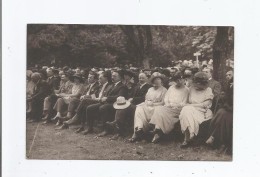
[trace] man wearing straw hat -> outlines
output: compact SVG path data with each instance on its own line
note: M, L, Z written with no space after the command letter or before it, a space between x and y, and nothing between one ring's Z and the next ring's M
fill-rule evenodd
M117 139L120 135L121 137L126 129L127 122L128 123L133 123L134 116L135 110L137 105L145 101L145 96L148 90L151 86L151 85L147 83L148 79L147 75L144 73L140 73L139 76L139 83L136 87L135 92L133 96L133 98L129 98L126 102L127 103L125 104L120 104L121 102L123 103L125 102L124 100L125 98L118 97L117 102L114 103L114 108L116 109L115 120L112 122L106 122L106 124L116 131L116 134L110 139ZM128 104L131 103L130 105Z

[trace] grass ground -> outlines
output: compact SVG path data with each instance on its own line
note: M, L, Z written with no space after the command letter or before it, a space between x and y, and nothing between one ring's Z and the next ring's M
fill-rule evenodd
M115 140L109 140L109 136L101 138L94 138L96 134L83 135L74 133L77 126L70 127L70 129L62 130L55 130L55 126L52 124L48 125L44 125L36 123L27 123L26 138L26 153L28 159L69 160L121 160L193 160L216 161L232 161L232 156L217 153L217 150L212 150L205 146L193 147L185 149L180 149L179 147L181 142L171 139L162 142L158 144L153 144L145 141L134 143L130 143L126 140L131 136ZM35 137L36 128L38 130Z

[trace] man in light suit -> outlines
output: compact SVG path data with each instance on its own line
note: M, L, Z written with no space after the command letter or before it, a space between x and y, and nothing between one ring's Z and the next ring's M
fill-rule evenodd
M94 98L96 98L98 90L99 90L98 76L97 74L93 72L89 72L88 77L88 85L86 88L84 95L81 96L79 100L79 98L72 98L68 106L70 110L74 110L76 114L67 121L62 123L64 124L63 125L56 129L63 129L68 128L69 125L77 122L82 114L86 115L84 114L86 113L80 113L82 112L82 108L80 107L84 107L84 109L86 105L92 103Z

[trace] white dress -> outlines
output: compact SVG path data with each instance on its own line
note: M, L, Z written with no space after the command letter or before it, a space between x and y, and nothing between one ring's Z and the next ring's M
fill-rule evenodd
M203 122L212 118L213 115L211 110L210 109L212 101L212 100L214 96L211 89L209 87L204 90L200 91L196 90L193 86L190 89L189 99L189 103L192 104L200 104L200 106L196 107L191 105L187 105L183 107L179 116L181 127L182 132L184 132L188 127L190 134L194 134L197 135L199 131L199 125Z
M168 134L169 133L173 130L175 125L179 120L179 115L182 108L187 102L188 100L189 90L186 86L182 87L184 88L176 89L175 85L174 85L170 87L166 93L164 100L164 106L159 106L155 108L154 113L151 119L150 123L155 125L156 130L157 129L161 129L164 134Z
M82 94L84 90L84 88L83 84L73 84L71 91L71 94L75 95L78 94L79 96L79 98ZM65 96L67 97L63 97L64 102L67 104L69 104L71 100L71 97L69 96Z
M158 103L163 101L165 94L167 91L167 89L166 88L162 86L156 90L152 87L147 91L145 102L141 103L142 104L137 105L135 113L134 124L134 128L142 128L144 132L148 131L149 129L149 123L153 114L155 107L158 107L156 106L151 106L148 104L153 103Z

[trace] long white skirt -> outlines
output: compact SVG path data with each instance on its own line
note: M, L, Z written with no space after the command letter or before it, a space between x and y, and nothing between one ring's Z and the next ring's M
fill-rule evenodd
M140 103L142 104L137 105L135 113L134 122L134 129L138 128L142 128L144 132L150 131L149 130L150 127L149 123L154 112L154 108L156 107L152 106L148 106L144 103Z
M163 106L159 106L155 108L154 113L151 119L150 123L155 125L155 128L157 128L161 129L164 134L168 134L173 130L175 125L179 120L179 117L178 119L181 109L180 107L179 109L177 108L175 109Z
M196 107L190 106L185 106L181 111L179 118L180 119L181 129L183 133L188 127L190 134L194 134L197 135L199 131L199 125L203 122L212 118L212 111L209 109L204 109Z

